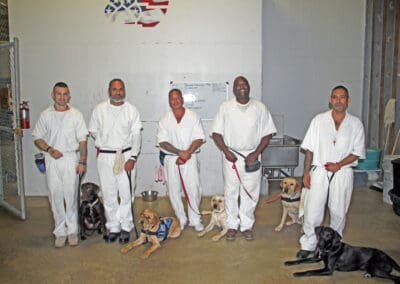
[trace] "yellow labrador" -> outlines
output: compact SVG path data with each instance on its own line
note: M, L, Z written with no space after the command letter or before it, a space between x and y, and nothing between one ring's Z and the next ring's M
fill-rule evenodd
M143 227L140 234L138 239L134 241L129 243L121 249L121 253L126 253L131 250L141 245L146 243L148 241L153 244L142 254L142 258L147 258L156 250L161 246L160 242L168 238L176 238L180 236L181 232L180 225L178 219L174 217L168 217L160 218L156 212L151 209L145 208L141 214L139 221Z
M280 195L281 195L281 200L283 211L281 221L279 225L275 229L275 231L281 231L284 225L284 223L288 214L291 218L291 221L286 222L286 225L289 226L295 223L301 224L302 223L299 217L299 211L301 196L301 190L300 185L296 178L292 177L286 177L281 181L280 186L282 191Z
M225 209L225 204L224 197L219 195L214 195L211 200L211 205L212 211L202 211L202 215L204 215L211 214L211 218L210 222L204 230L198 234L198 237L202 237L216 226L220 227L222 229L221 232L216 235L215 234L212 238L213 241L217 241L224 237L228 230L226 222L227 217Z

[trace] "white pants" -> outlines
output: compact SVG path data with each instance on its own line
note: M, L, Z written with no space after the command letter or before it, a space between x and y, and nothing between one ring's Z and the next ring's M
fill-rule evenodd
M329 189L329 194L328 205L330 216L330 227L337 231L341 235L342 235L346 220L346 215L350 204L353 188L353 172L352 168L343 168L337 172L336 172L329 185L329 179L333 173L327 171L322 167L318 167L310 171L311 183L310 189L306 192L304 204L304 222L303 226L304 234L300 239L301 249L305 250L314 251L317 244L317 239L315 233L315 227L319 226L322 224L324 217L326 201L328 197L328 187Z
M259 199L261 176L261 168L257 171L249 173L245 171L245 164L244 159L240 158L235 163L239 173L240 178L244 186L254 200L249 197L241 185L235 170L232 167L234 164L223 158L224 193L225 195L225 204L227 216L227 226L231 229L238 229L239 227L242 232L253 228L255 220L254 212ZM239 204L239 195L240 197L240 207Z
M201 223L201 217L199 214L199 206L201 199L201 188L199 178L199 168L197 155L193 154L189 160L184 164L179 166L192 209L188 204L188 209L189 225L194 226ZM166 155L164 162L167 175L167 185L171 204L174 210L176 216L181 222L187 220L182 201L182 187L179 175L178 168L176 164L177 156Z
M114 175L113 171L115 156L115 154L105 153L100 153L97 160L97 164L104 204L106 219L106 228L112 233L117 233L122 230L129 232L133 229L132 207L131 207L134 200L134 194L131 195L131 190L129 184L128 174L123 170L120 174ZM135 188L136 162L134 170L131 173L132 191L133 193ZM124 155L126 162L129 158L129 150Z
M72 234L77 234L78 230L77 197L78 189L77 191L76 178L77 178L76 169L78 161L75 151L70 153L63 153L63 158L55 159L46 154L46 177L49 190L49 195L48 195L55 224L55 228L53 233L56 237L65 236Z

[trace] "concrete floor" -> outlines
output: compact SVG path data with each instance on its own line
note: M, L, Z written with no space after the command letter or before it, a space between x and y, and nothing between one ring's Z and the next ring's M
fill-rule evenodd
M295 279L291 276L293 272L321 267L319 264L284 267L283 262L294 258L299 248L298 241L300 230L299 224L284 228L281 232L275 232L274 228L279 222L281 215L281 206L279 201L264 206L262 197L256 211L255 240L249 242L240 237L235 242L227 242L224 238L218 242L212 242L211 237L216 231L211 232L201 239L197 238L196 233L192 228L186 228L179 239L171 239L164 242L159 250L146 260L139 258L145 247L140 247L125 255L119 254L120 244L105 244L100 236L96 234L81 243L77 247L53 248L54 240L51 232L53 223L47 199L42 197L29 197L27 201L28 220L20 221L3 209L0 209L0 283L390 283L390 281L378 279L364 279L361 272L335 272L333 276ZM344 241L354 245L376 247L385 251L400 264L400 217L394 214L391 206L382 202L382 194L365 187L357 187L354 192L353 199L348 218ZM160 198L155 202L145 203L138 196L135 201L135 212L136 218L144 207L150 207L160 212L162 216L172 216L172 210L166 197ZM200 208L208 211L210 198L204 197ZM279 190L271 188L271 195L277 194ZM209 218L204 217L204 224L208 224Z

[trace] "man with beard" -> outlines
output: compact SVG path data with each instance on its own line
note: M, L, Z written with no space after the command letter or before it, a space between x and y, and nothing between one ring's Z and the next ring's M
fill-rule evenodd
M301 249L295 257L302 259L311 256L317 245L317 240L314 229L322 224L325 210L325 205L327 200L330 214L330 227L342 235L346 220L346 216L351 199L353 188L353 169L357 164L358 158L365 158L364 133L363 125L359 119L346 111L350 102L349 93L345 86L337 86L332 89L330 99L331 110L317 115L312 120L301 147L306 151L304 164L303 185L308 189L305 193L303 235L300 239Z
M97 105L93 111L89 127L89 131L94 138L97 151L97 163L104 203L106 218L106 226L109 231L109 235L105 242L114 243L118 237L121 244L129 243L130 233L133 227L133 218L131 208L134 196L131 192L135 186L136 164L137 157L140 151L141 141L141 133L142 125L139 113L135 106L125 101L125 87L124 82L120 79L114 79L110 81L108 90L109 96L108 100Z
M235 98L222 103L216 116L212 128L212 136L214 141L218 147L224 154L223 164L224 186L228 230L225 238L230 241L235 240L238 229L242 232L245 240L253 240L253 226L255 221L254 212L259 198L261 177L261 168L251 172L245 171L245 165L249 166L255 164L260 158L262 152L268 144L272 136L276 131L271 115L266 106L258 100L249 97L250 89L249 83L245 77L239 76L234 80L233 91ZM238 153L244 156L246 158L241 157Z

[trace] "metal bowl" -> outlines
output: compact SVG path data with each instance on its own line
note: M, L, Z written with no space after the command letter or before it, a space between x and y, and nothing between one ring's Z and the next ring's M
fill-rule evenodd
M143 201L150 202L155 201L157 198L158 192L153 190L149 190L141 192L142 197Z

